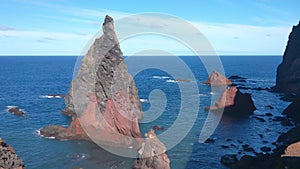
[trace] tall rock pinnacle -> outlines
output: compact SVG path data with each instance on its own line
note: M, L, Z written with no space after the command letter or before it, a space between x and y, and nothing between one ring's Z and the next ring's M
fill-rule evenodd
M127 68L123 59L123 55L114 28L114 21L110 16L106 16L102 27L103 35L95 40L82 60L80 68L71 83L69 92L65 99L66 107L63 114L72 114L73 120L69 128L65 128L56 126L47 126L41 130L41 134L47 136L53 136L59 139L77 139L92 140L96 143L106 145L118 147L127 147L136 145L136 143L142 141L138 121L143 115L137 89L131 76L128 72Z

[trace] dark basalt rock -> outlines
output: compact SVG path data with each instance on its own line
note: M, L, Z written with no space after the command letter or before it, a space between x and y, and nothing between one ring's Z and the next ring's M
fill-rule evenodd
M259 148L262 150L260 151L266 152L270 152L271 150L271 148L266 146Z
M9 112L15 115L20 116L25 116L25 112L20 109L17 107L12 107L8 109L8 113Z
M163 130L164 130L164 127L158 126L156 125L151 128L154 130L158 130L156 131Z
M248 78L246 78L235 75L233 75L231 76L227 79L234 80L244 80Z
M204 142L207 143L214 143L216 141L214 139L210 138L209 138Z
M14 149L10 146L7 144L0 138L0 169L25 169L24 163L16 153Z
M283 111L283 115L284 114L288 115L286 116L293 119L296 123L300 123L300 96L297 96L297 98Z
M299 49L300 43L300 21L297 26L293 26L292 32L290 33L288 42L283 56L283 60L281 64L278 66L277 71L276 82L276 86L272 88L272 91L279 92L283 92L287 94L299 94L300 90L300 47Z
M221 163L224 165L229 167L236 163L238 161L237 156L238 155L232 154L226 154L228 155L223 155L221 158Z

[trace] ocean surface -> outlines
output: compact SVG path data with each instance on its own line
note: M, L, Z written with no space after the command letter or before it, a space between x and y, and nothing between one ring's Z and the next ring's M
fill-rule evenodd
M272 144L276 140L280 133L289 130L278 122L271 121L276 116L280 116L282 111L290 103L280 100L280 95L263 90L241 89L242 92L251 93L257 110L248 118L235 118L224 115L217 128L212 131L211 138L216 142L210 143L199 143L199 136L209 113L204 111L204 107L211 105L212 95L219 94L212 92L210 87L202 84L208 77L205 67L198 57L179 57L193 74L195 78L185 77L184 72L180 78L192 80L189 82L176 82L174 77L168 72L177 71L183 71L183 67L171 67L165 70L161 70L155 67L146 69L137 73L134 79L139 90L142 105L146 118L140 125L142 135L155 125L162 126L165 130L156 132L159 138L166 131L173 133L174 139L181 142L174 147L167 145L168 149L167 153L171 162L171 168L176 169L186 168L191 169L227 168L220 163L221 156L225 154L253 155L253 152L244 152L241 145L248 144L257 152L261 152L260 148L264 146L275 148ZM46 97L50 94L63 94L67 93L72 79L77 57L27 57L0 57L0 137L13 147L24 161L27 169L70 169L76 167L81 167L85 169L121 169L131 168L134 159L120 157L107 152L95 144L83 141L60 141L49 138L43 138L38 133L39 129L50 124L68 126L72 119L59 113L65 107L63 99ZM240 82L240 86L251 88L269 88L275 85L276 69L283 57L277 56L222 56L221 60L227 77L236 75L247 78L245 82ZM183 92L191 98L197 98L199 103L199 112L189 112L188 108L181 111L181 101L188 103L189 99L180 97ZM170 64L168 57L149 57L145 60L141 57L135 57L136 64L149 61L166 64ZM7 112L7 106L17 106L26 112L26 117L18 117ZM172 128L175 123L184 130L186 126L191 126L185 137L177 138L175 133L180 133L180 128L176 131ZM195 92L195 90L181 91L180 85L184 88L189 83L195 83L200 91ZM176 123L177 117L190 119L190 115L194 117L191 121ZM271 113L273 117L267 117L265 113ZM264 118L265 122L257 119L256 117ZM160 138L164 142L166 138Z

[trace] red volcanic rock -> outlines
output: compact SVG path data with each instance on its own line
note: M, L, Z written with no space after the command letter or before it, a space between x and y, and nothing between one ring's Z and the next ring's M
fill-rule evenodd
M41 134L47 137L54 137L58 139L79 139L92 141L98 144L116 147L122 147L126 148L131 147L139 148L142 142L138 121L143 115L137 89L133 80L126 67L117 37L114 31L114 25L112 17L106 16L102 29L104 34L101 37L96 39L82 60L80 68L72 81L68 95L65 96L66 108L61 113L72 116L73 120L68 128L56 126L48 126L40 130Z
M155 133L154 130L150 130L149 132L145 134L146 138L145 142L143 143L141 148L139 151L139 157L135 160L134 164L133 169L170 169L170 161L166 153L166 148L164 144L157 138Z
M250 94L246 93L245 94L240 92L237 87L229 87L231 88L226 89L214 106L206 107L205 108L206 112L207 111L211 110L212 111L224 109L224 112L229 113L235 113L252 114L255 109L256 111L256 108L253 102Z
M232 85L232 82L224 76L218 72L217 71L213 71L210 75L207 81L202 84L217 85Z
M300 157L300 142L295 142L297 143L294 143L288 146L285 150L284 154L281 155L281 157Z
M14 149L10 146L7 144L0 138L0 169L25 169L24 163L19 157L16 153Z

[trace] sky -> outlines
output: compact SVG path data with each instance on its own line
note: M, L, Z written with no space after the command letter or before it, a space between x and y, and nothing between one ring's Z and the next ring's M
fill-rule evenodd
M119 37L125 30L137 30L144 27L153 28L152 34L146 33L135 36L128 37L120 43L124 55L132 55L144 50L155 49L166 51L173 54L182 55L190 55L194 54L191 49L187 49L185 45L189 43L189 36L187 30L192 27L197 29L199 35L201 34L207 41L218 55L282 55L284 51L292 26L298 24L300 19L300 12L298 9L300 5L300 1L296 0L261 0L243 1L229 0L189 1L167 0L137 1L133 0L127 1L111 1L53 0L0 0L1 7L0 14L0 55L81 55L89 40L96 35L100 36L102 23L104 18L107 14L113 17L115 21L116 32ZM142 22L130 24L130 16L143 14L141 13L150 13L161 14L163 18L158 15L146 19ZM173 16L183 21L179 27L170 27ZM169 32L160 33L161 29L166 29L168 27ZM178 35L172 34L177 29L179 30ZM172 36L168 36L170 31ZM203 44L199 41L199 45Z

